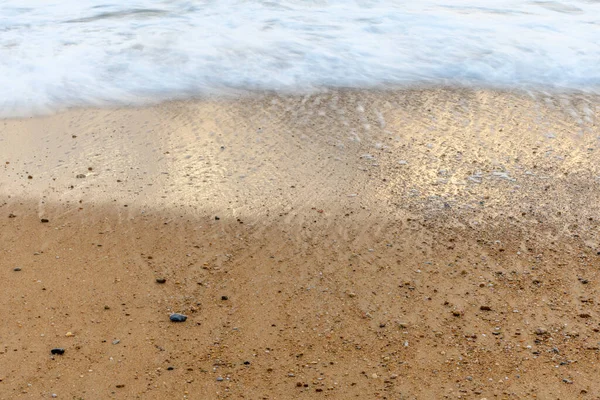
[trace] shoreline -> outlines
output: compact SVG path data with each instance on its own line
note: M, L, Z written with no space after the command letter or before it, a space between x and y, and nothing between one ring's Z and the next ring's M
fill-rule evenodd
M593 300L600 289L600 218L599 102L592 96L534 98L514 93L447 89L390 92L338 91L308 96L266 96L230 101L167 102L153 107L72 110L51 116L0 121L0 250L0 278L8 284L0 297L5 324L0 331L0 363L13 366L0 373L0 399L31 397L139 398L351 398L589 398L600 391L597 381L600 310ZM177 325L169 321L170 312L186 313L188 320ZM50 357L51 347L65 347L65 355Z
M502 85L491 85L487 86L480 84L474 86L468 83L433 83L403 84L387 84L373 85L366 88L359 86L315 86L307 89L297 87L286 89L238 89L230 87L215 89L205 95L189 95L181 96L156 94L135 102L123 102L111 100L103 100L86 104L60 106L53 108L44 107L44 111L36 110L31 110L0 114L0 121L21 120L52 117L60 114L84 112L88 110L97 110L112 111L121 110L140 111L169 105L209 103L235 103L253 101L258 99L314 97L322 96L367 93L372 95L391 96L401 93L409 94L414 93L439 92L474 93L493 93L499 95L526 97L533 99L550 98L561 98L585 100L595 103L600 97L600 90L592 84L589 89L560 86L521 85L517 87Z

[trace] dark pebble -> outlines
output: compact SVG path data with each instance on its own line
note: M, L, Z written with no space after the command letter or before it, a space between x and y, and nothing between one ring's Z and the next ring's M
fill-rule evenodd
M250 361L244 361L244 363L242 364L246 365L250 365Z
M8 217L9 218L16 218L16 215L12 213L10 213Z
M220 220L220 217L216 216L215 215L215 220Z
M228 296L221 296L221 300L225 301L229 299Z
M49 221L49 219L43 218L41 220L42 223L48 223Z
M183 322L187 320L187 316L181 314L175 313L171 315L170 316L170 320L173 322Z
M166 279L164 278L157 278L156 281L157 283L162 284L166 283Z
M20 267L17 267L13 269L13 271L18 272L22 270Z
M170 366L166 369L170 371L171 371L175 369L173 366Z
M490 311L492 310L490 306L482 306L481 305L480 310L485 311Z
M51 354L56 355L63 355L65 353L65 349L61 348L55 348L51 349Z

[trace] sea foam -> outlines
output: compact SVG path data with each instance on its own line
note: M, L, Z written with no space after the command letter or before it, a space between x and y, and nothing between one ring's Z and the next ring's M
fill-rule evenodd
M104 0L5 0L0 3L0 111L4 116L46 112L70 106L116 104L138 104L167 99L201 96L243 90L299 91L327 87L389 87L419 85L463 85L477 87L540 87L558 90L600 91L600 5L599 1L433 0L406 1L390 0L284 0L280 1L188 0L146 0L115 2Z

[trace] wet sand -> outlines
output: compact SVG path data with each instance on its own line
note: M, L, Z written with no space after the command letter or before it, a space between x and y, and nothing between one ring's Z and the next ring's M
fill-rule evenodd
M338 91L302 96L259 95L247 98L168 103L147 108L81 109L44 117L0 121L0 276L5 287L0 293L0 398L145 398L240 398L525 399L599 399L600 316L596 298L600 289L599 136L600 99L591 95L548 95L450 89L427 89L391 92ZM169 322L174 311L189 316L184 323ZM55 346L66 349L64 355L50 355Z

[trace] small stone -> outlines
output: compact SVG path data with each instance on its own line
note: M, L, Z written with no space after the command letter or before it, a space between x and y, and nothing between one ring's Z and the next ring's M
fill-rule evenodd
M480 310L483 311L490 311L492 310L490 306L480 306Z
M221 296L221 300L225 301L229 299L228 296Z
M220 217L216 216L215 215L215 220L220 220Z
M250 365L250 361L244 361L243 364L246 365Z
M54 393L50 396L53 398L57 398L58 397L57 394Z
M391 379L393 380L398 378L398 375L396 374L392 374L391 376L390 374L390 379Z
M116 388L124 388L125 386L125 384L118 384L117 383Z
M167 366L167 370L171 371L175 369L173 366L169 366L168 368Z
M187 320L187 316L177 313L175 313L170 315L170 320L173 322L183 322Z
M109 310L111 308L107 305L105 305L104 308L105 310Z
M16 218L16 215L12 213L11 212L8 216L8 218Z
M42 223L48 223L49 221L49 219L43 218L41 220Z
M379 376L375 373L374 372L371 376L372 379L377 379L378 377Z
M20 267L15 267L13 270L13 271L18 272L22 270Z
M71 337L75 336L73 333L69 331L70 332L68 332L64 335L67 337Z
M591 315L588 313L582 313L578 315L580 316L578 317L583 318L591 318Z
M51 349L51 354L56 355L63 355L65 353L65 349L61 348L55 348Z
M116 345L120 343L120 340L118 339L116 339L111 342L113 343L111 344Z
M166 283L166 278L156 278L156 282L160 284L162 284Z
M84 174L77 174L76 177L77 179L81 179L86 178L86 175Z
M573 381L565 378L564 380L563 378L563 382L567 384L573 384Z
M222 376L221 378L220 376L215 379L220 382L224 380Z
M538 335L546 335L548 333L547 330L548 329L542 328L538 328L535 330L535 334Z

